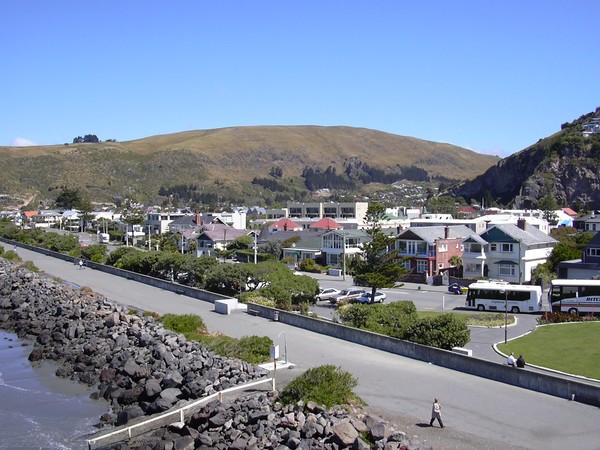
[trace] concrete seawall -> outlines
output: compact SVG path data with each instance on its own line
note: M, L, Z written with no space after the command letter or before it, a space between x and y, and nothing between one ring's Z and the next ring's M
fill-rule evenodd
M596 406L600 406L600 386L578 381L526 370L513 368L506 365L480 359L446 350L421 345L324 320L254 304L250 304L248 308L262 317L325 335L396 354L427 362L458 371L519 387L532 390L562 398Z

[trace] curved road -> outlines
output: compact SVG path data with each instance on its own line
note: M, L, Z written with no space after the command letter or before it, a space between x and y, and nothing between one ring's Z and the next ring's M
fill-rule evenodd
M429 421L431 399L435 396L439 396L444 407L444 421L448 428L505 443L507 447L557 449L571 448L596 449L600 447L600 408L593 407L465 374L422 362L361 346L239 312L228 315L216 314L212 304L196 300L86 268L80 269L72 264L19 248L18 252L23 259L31 261L46 273L79 286L87 286L111 299L138 309L160 313L197 314L202 317L210 331L217 331L236 338L249 335L269 336L279 345L283 356L286 347L290 368L276 371L280 380L293 378L309 368L325 364L332 364L350 372L359 380L355 392L369 404L384 411L414 417L419 426Z

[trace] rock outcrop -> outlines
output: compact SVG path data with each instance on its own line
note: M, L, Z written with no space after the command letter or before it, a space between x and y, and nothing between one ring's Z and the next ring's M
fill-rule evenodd
M600 161L600 134L595 133L584 137L585 125L591 120L600 120L600 108L596 111L583 116L571 123L563 124L563 128L560 132L539 141L531 146L500 161L481 175L471 180L459 184L448 190L445 194L487 202L496 201L506 205L513 203L516 208L536 208L541 199L548 196L556 200L558 206L574 206L579 205L588 209L600 209L600 176L598 172Z

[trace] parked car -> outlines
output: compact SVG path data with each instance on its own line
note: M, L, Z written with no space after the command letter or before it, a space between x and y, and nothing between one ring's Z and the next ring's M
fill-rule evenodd
M343 290L337 295L329 299L332 304L338 304L342 302L345 302L350 300L355 299L363 295L365 291L361 289L349 289L347 290Z
M464 287L463 287L458 283L453 283L448 286L448 292L452 293L456 295L462 294L467 292L468 288Z
M325 289L320 289L320 291L316 298L317 301L328 300L332 297L340 294L341 290L334 288L323 288Z
M374 299L372 302L372 296L371 292L367 292L363 295L357 298L356 302L363 304L378 303L383 303L386 298L386 294L379 291L375 293Z

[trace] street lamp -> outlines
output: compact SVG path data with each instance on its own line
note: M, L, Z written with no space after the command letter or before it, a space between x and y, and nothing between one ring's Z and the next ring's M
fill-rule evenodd
M343 279L345 282L346 278L346 260L345 256L346 252L346 237L344 233L343 237L343 241L342 264L343 268L342 269Z
M504 324L504 342L506 345L507 341L507 334L508 310L507 304L508 294L508 290L504 290L505 298L505 305Z

